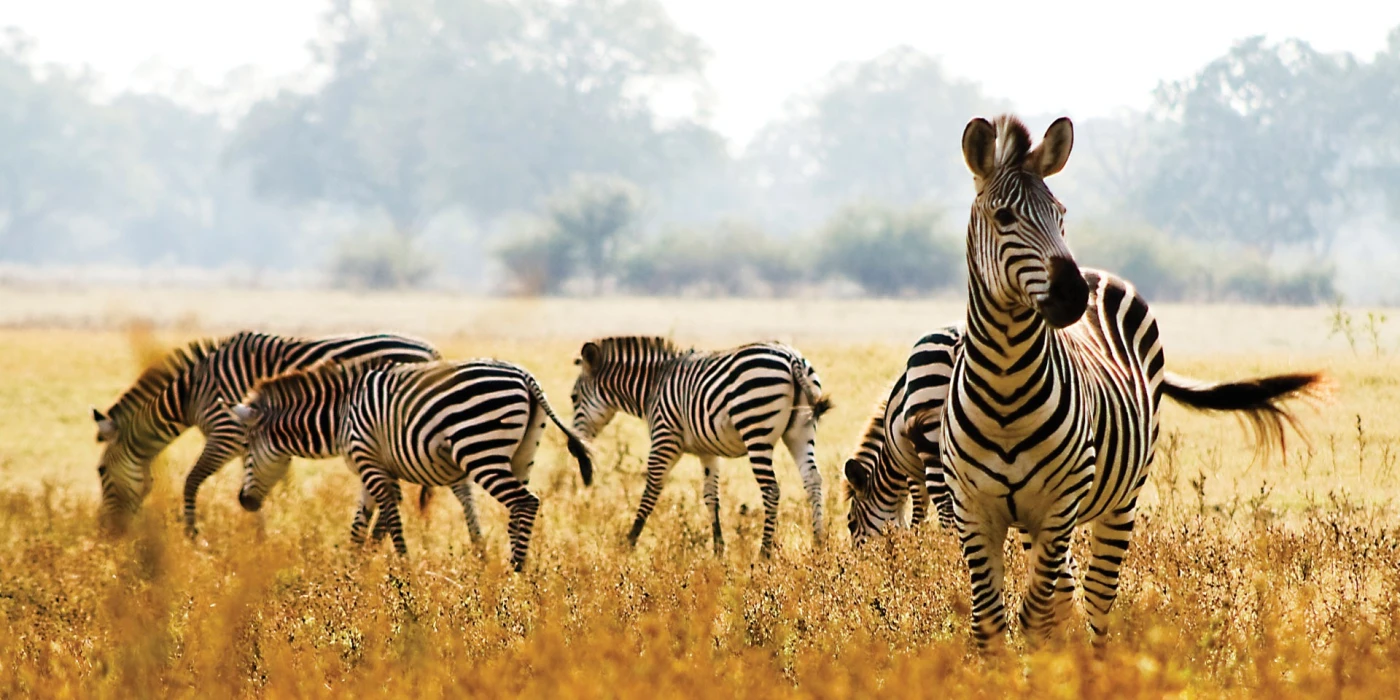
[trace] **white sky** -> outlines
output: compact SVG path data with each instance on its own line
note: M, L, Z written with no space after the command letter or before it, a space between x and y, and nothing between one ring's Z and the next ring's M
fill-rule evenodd
M1263 33L1273 39L1297 36L1326 51L1348 50L1367 60L1384 46L1387 31L1400 24L1400 2L1354 0L1292 1L1179 0L1147 4L1130 0L1066 0L1034 2L1019 0L932 2L921 0L662 0L681 27L699 35L714 52L707 76L715 90L714 126L739 144L779 112L786 98L812 84L839 62L868 59L902 42L941 58L951 74L980 81L989 94L1010 99L1019 111L1030 113L1060 112L1078 118L1106 115L1122 107L1144 108L1159 80L1186 77L1242 37ZM309 61L306 43L314 36L323 0L0 0L0 26L17 25L37 41L40 59L91 66L111 90L133 85L169 84L172 73L185 69L197 80L217 85L231 69L251 65L268 78L292 74Z

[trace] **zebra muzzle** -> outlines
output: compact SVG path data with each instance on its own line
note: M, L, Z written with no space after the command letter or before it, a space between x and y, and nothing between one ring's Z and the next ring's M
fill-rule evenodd
M260 510L262 503L262 499L252 496L245 491L240 491L239 498L239 504L245 511L252 512L256 512Z
M1077 265L1072 259L1061 257L1054 257L1050 259L1049 272L1049 288L1046 294L1037 301L1037 311L1048 324L1056 328L1065 328L1077 322L1086 311L1089 297L1089 287Z

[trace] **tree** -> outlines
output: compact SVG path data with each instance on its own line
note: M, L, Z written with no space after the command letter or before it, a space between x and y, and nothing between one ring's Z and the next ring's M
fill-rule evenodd
M383 213L398 234L412 238L434 215L456 206L487 219L527 208L564 185L575 172L602 172L650 182L664 179L696 158L715 157L719 145L677 162L664 157L678 152L671 142L694 143L694 123L682 118L677 126L661 128L648 100L664 82L700 79L705 55L697 39L676 29L655 0L518 1L374 0L363 3L338 0L326 17L328 41L319 48L319 68L331 78L313 94L284 93L257 106L245 121L230 157L251 163L260 192L291 202L328 202Z
M1300 244L1325 252L1332 232L1321 221L1328 209L1346 193L1342 176L1343 155L1351 140L1359 71L1352 56L1320 54L1303 41L1291 40L1269 45L1260 36L1241 42L1191 79L1159 87L1156 100L1161 114L1174 123L1174 133L1164 148L1156 170L1138 195L1140 208L1152 223L1201 240L1233 240L1267 256L1279 245Z
M970 194L970 181L962 162L959 137L970 116L989 116L1007 109L1006 103L986 97L975 83L950 78L936 60L909 47L897 47L867 62L841 65L831 72L813 93L794 99L783 118L761 130L745 155L756 171L760 186L797 193L802 207L816 201L849 201L867 198L904 206L922 201L955 199Z
M843 276L862 286L867 293L879 296L894 296L911 292L923 292L952 286L962 280L963 254L958 239L942 231L942 213L926 206L905 210L879 204L866 202L846 206L832 217L819 234L819 266L825 271Z
M4 153L4 164L0 168L0 257L32 261L46 256L51 250L63 248L69 233L67 222L74 217L96 213L104 205L126 162L111 150L112 140L103 111L90 101L88 79L54 66L45 67L43 79L39 78L31 40L12 28L0 35L0 153Z

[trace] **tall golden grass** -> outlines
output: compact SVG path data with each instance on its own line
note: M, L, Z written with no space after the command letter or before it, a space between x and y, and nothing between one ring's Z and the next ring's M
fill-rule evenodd
M200 500L203 541L188 542L179 521L179 485L200 444L197 436L182 437L156 465L157 486L126 538L105 541L96 534L96 447L87 406L107 406L134 377L153 339L134 347L122 332L13 330L0 333L0 689L5 695L135 697L169 696L766 697L929 696L966 697L1394 697L1400 682L1400 535L1395 506L1400 432L1394 400L1400 361L1351 354L1214 356L1168 351L1170 369L1208 379L1322 367L1341 387L1335 404L1301 412L1312 442L1291 441L1286 462L1253 463L1248 435L1233 421L1166 410L1157 466L1146 492L1107 647L1094 650L1078 617L1055 639L1034 648L1014 633L1006 649L979 656L968 641L968 575L951 537L933 526L854 550L845 534L838 471L874 401L901 365L908 343L837 341L801 344L837 403L820 428L818 451L831 517L829 546L813 550L796 469L782 452L777 467L783 488L778 551L771 561L756 559L762 517L757 488L743 461L725 462L720 486L728 554L713 557L694 458L677 466L635 552L623 544L641 488L646 435L638 421L620 421L598 438L598 482L584 489L556 431L547 431L530 487L543 502L526 572L508 570L504 509L477 491L489 548L475 553L453 498L436 497L425 513L406 513L410 557L398 560L387 546L353 551L347 540L357 483L340 462L298 463L258 517L237 508L238 464L207 481ZM473 340L428 334L450 358L493 355L519 362L536 373L555 404L566 406L577 343L572 339ZM1010 554L1012 581L1025 574L1020 553ZM168 330L157 335L166 346L193 336Z

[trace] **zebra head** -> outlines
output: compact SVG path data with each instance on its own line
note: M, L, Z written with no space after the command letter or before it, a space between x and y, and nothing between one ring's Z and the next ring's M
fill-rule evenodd
M286 443L290 433L298 428L294 421L288 421L285 408L268 399L265 393L254 392L249 398L227 409L245 430L248 448L244 463L244 474L238 502L248 512L257 512L271 489L287 475L289 469L291 451Z
M115 414L105 414L94 407L91 413L97 426L97 443L105 445L97 467L101 487L101 504L99 512L99 526L106 532L119 533L124 530L130 519L138 510L141 503L151 490L152 484L149 473L149 464L154 455L143 456L138 448L139 444L131 430L123 430L123 422Z
M584 344L575 363L581 369L571 392L571 400L573 408L573 428L587 440L591 440L608 425L618 410L618 405L605 388L603 380L604 368L603 351L598 343L590 341Z
M969 221L967 247L970 283L976 292L973 303L992 305L994 310L1016 318L1031 310L1052 327L1064 328L1078 321L1087 307L1089 289L1064 239L1064 208L1045 185L1044 179L1060 171L1066 164L1073 142L1073 126L1067 117L1052 122L1040 144L1032 148L1028 129L1017 118L1004 114L991 122L977 117L967 124L961 141L965 159L973 175L976 194Z
M909 492L907 481L902 477L881 479L877 477L880 457L863 450L847 460L844 469L847 499L849 504L848 527L854 544L860 546L870 538L884 535L892 527L903 527L902 505ZM882 472L881 476L890 476Z

